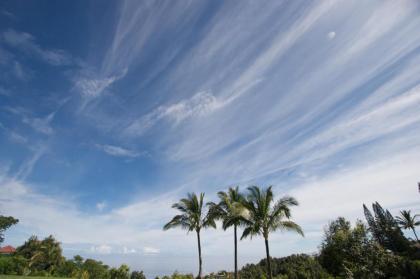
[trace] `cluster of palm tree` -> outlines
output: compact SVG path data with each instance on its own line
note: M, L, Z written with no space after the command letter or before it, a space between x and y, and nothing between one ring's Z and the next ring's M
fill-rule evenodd
M269 247L269 233L281 229L296 232L303 236L303 232L300 226L291 220L291 207L299 205L295 198L289 196L285 196L274 202L274 195L271 186L262 190L258 185L247 188L247 194L245 195L240 192L238 187L234 188L229 188L228 192L218 192L219 203L209 202L204 205L204 192L198 196L192 192L171 207L181 211L181 214L174 216L172 220L164 226L164 230L176 227L180 227L189 231L195 231L197 236L199 261L199 267L198 278L202 278L202 263L200 233L202 229L211 227L216 228L216 220L222 221L222 228L225 230L233 226L234 238L234 273L235 279L238 279L237 248L237 230L239 226L243 228L241 239L258 235L263 236L265 243L267 267L267 275L269 279L272 279L272 274Z

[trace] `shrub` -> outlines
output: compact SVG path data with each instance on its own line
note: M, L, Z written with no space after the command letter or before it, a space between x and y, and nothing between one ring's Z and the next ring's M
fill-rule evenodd
M133 271L131 274L130 279L146 279L145 274L144 276L143 271Z
M26 259L20 256L16 255L12 256L0 256L0 274L15 275L25 275L29 274L28 265L28 263Z

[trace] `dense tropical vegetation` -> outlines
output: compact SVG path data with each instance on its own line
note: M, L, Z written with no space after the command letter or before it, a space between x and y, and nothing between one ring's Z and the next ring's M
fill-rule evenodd
M366 223L359 220L353 225L342 216L330 222L326 228L318 253L313 255L301 254L278 258L271 258L269 251L269 235L277 230L288 230L304 235L301 227L291 220L291 208L299 204L293 197L285 196L276 201L271 187L264 189L254 186L247 189L247 194L240 193L238 188L231 188L226 192L218 192L219 202L204 203L204 192L199 195L192 193L173 205L180 213L164 226L165 230L177 227L196 232L198 247L199 269L198 278L214 279L226 278L257 279L354 278L368 279L379 278L420 278L420 245L415 228L420 225L418 215L414 215L408 210L401 211L399 216L394 216L377 202L372 205L372 210L365 205L363 207ZM68 278L93 279L146 279L142 271L130 271L128 266L124 264L117 268L110 267L99 261L92 259L84 259L78 255L71 259L63 257L60 243L52 235L41 240L33 235L11 255L0 256L0 274ZM203 276L200 234L204 228L215 227L217 219L221 221L223 230L233 227L233 234L235 254L233 272L222 271ZM264 239L266 258L255 264L248 264L237 270L237 232L240 227L243 231L241 239L258 235ZM0 216L0 244L4 239L3 232L19 221L11 217ZM157 277L154 279L191 279L195 277L191 274L182 275L176 272L170 276ZM415 239L409 238L402 231L410 229Z

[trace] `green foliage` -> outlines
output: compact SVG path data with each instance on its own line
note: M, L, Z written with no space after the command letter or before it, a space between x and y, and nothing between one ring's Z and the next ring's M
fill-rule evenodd
M214 219L222 220L223 224L223 229L225 230L233 226L238 226L242 224L244 220L246 210L243 205L245 200L243 196L239 191L238 187L234 188L229 188L227 193L222 191L218 192L218 196L220 200L218 204L211 202L207 204L210 206L210 211Z
M405 253L410 252L410 245L408 240L404 236L396 221L388 210L384 210L378 202L377 202L372 205L374 214L374 217L369 209L364 205L363 206L366 218L371 232L374 237L379 244L386 249L390 250L397 253Z
M133 272L130 277L129 267L126 265L122 265L118 268L111 268L100 261L89 259L84 260L81 256L77 255L72 260L66 260L62 255L60 243L51 236L41 240L34 236L32 236L21 246L17 248L15 255L11 256L4 256L0 257L0 274L26 275L46 277L55 276L83 279L145 279L143 272Z
M397 268L398 260L393 254L388 252L369 236L367 228L361 222L357 222L353 229L348 221L341 217L332 222L326 230L324 239L321 245L321 251L319 256L319 260L323 267L330 273L335 276L342 276L347 278L350 275L355 278L387 278L394 273Z
M317 278L322 279L331 277L315 258L305 254L300 254L298 255L293 255L286 257L275 259L277 258L272 259L272 263L273 275L276 276L282 275L282 278L294 279ZM263 260L259 263L263 268L266 262Z
M33 236L21 246L17 248L16 253L24 258L28 261L28 265L31 271L31 274L37 274L45 272L49 274L55 274L58 270L59 266L65 261L64 257L62 255L62 250L59 242L54 239L54 237L50 236L41 241L37 239L37 237Z
M273 277L280 279L307 279L311 278L316 279L323 279L332 278L314 257L304 254L300 254L281 258L271 258ZM243 267L240 271L240 279L265 279L266 277L265 271L267 266L266 260L262 260L257 264L249 264Z
M213 273L213 272L209 274L204 277L206 279L233 279L235 275L235 273L231 273L226 271L220 271L216 273Z
M419 241L415 228L415 227L420 226L420 219L418 222L417 220L419 216L418 214L414 215L415 216L411 215L411 211L409 210L404 210L400 211L400 216L398 216L395 218L397 223L400 227L401 228L405 230L410 229L412 230L414 235L415 235L416 240Z
M27 269L28 264L26 259L22 257L17 255L12 255L14 256L0 256L0 274L17 275L24 275L28 274L28 267Z
M266 275L264 270L263 269L260 265L252 264L247 264L240 270L239 274L241 279L266 279Z
M8 216L8 217L0 215L0 245L4 240L4 232L12 226L18 223L20 221L10 216Z
M129 279L129 268L127 265L123 264L118 269L114 268L113 267L110 271L110 278L113 279Z
M133 271L130 276L130 279L146 279L145 274L144 276L143 271Z
M170 276L163 276L162 279L194 279L194 276L191 274L181 274L176 271ZM154 278L157 279L159 279L159 277Z
M194 193L189 193L187 197L180 200L180 202L173 204L172 208L178 209L181 213L180 215L176 215L173 219L164 226L164 230L166 230L177 227L180 227L189 231L199 231L203 228L211 227L216 228L216 225L213 217L210 213L205 211L204 200L204 193L201 193L199 197Z
M299 225L290 220L291 215L291 211L290 207L298 205L298 202L293 197L285 196L279 200L274 205L274 196L271 186L266 189L261 189L256 186L248 187L249 194L243 204L248 211L247 218L245 218L245 228L242 237L243 238L250 236L261 235L267 240L269 233L280 229L294 231L302 235L303 235L303 232Z
M31 276L13 275L0 275L0 279L43 279L46 277L42 276ZM52 277L50 276L47 278L52 279L69 279L71 278L56 277Z
M89 279L106 279L111 277L108 266L103 264L101 261L97 261L93 259L86 259L79 270L81 271L80 274L85 271L89 274ZM79 261L81 257L76 259L77 255L74 259L74 262L76 266L81 263ZM125 277L113 277L116 278L127 278Z
M71 260L66 260L57 268L56 273L57 276L64 276L77 277L78 273L78 268L76 264Z

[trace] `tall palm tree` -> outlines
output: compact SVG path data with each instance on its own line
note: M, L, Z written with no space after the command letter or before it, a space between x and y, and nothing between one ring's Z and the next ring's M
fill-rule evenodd
M269 238L269 233L278 230L287 230L296 232L303 236L304 236L303 232L300 226L294 222L290 220L291 214L290 207L299 205L295 198L288 196L283 197L274 203L274 197L271 186L265 189L261 189L257 186L253 186L248 188L249 193L244 204L244 205L248 211L248 215L245 224L245 228L241 239L245 238L249 236L262 235L265 241L267 268L268 279L272 279L272 274L268 240Z
M415 227L420 225L420 221L416 221L416 220L419 215L415 214L417 215L412 216L411 214L411 210L403 210L401 211L400 212L400 216L398 216L395 218L399 226L403 229L411 229L413 232L415 236L417 241L419 241L418 237L416 233Z
M237 228L244 220L244 211L245 209L243 205L244 199L243 195L239 191L239 187L229 188L227 193L222 191L217 193L220 200L218 204L212 202L207 204L210 206L210 212L213 214L214 218L222 220L223 228L225 230L233 226L234 230L234 260L235 274L234 278L238 279L237 249Z
M200 230L206 228L211 227L216 228L216 224L209 211L206 212L205 206L203 201L204 199L204 193L201 193L199 197L194 193L189 193L186 198L181 199L179 202L172 205L172 208L178 209L181 213L181 214L174 216L172 220L165 225L163 229L167 230L171 228L179 227L188 231L195 231L197 236L198 247L199 261L199 273L197 278L202 278L202 262L201 249Z

